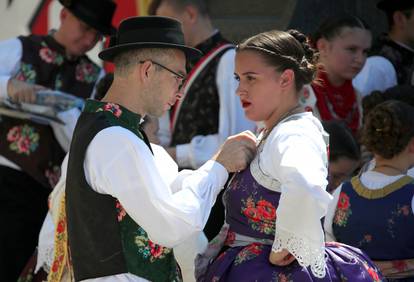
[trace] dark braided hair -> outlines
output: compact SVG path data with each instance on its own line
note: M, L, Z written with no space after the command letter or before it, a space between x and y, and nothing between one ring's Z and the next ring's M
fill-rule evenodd
M290 30L287 32L274 30L258 34L245 40L237 46L236 51L250 50L257 51L268 65L273 66L279 71L283 71L287 69L292 69L295 74L295 83L297 91L301 90L304 84L310 83L314 79L316 70L316 60L314 51L308 43L306 36L295 30Z

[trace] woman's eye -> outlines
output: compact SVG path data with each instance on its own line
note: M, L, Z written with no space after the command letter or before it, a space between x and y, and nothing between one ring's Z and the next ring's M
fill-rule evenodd
M236 81L240 81L240 77L236 75L235 74L234 78Z

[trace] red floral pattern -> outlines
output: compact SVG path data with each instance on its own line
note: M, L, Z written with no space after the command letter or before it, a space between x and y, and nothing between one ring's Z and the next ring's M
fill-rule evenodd
M9 148L19 154L24 154L28 156L38 148L39 142L40 137L33 127L26 124L21 126L15 126L9 130L7 135L7 139L10 143Z
M234 265L238 265L244 262L254 258L261 254L263 247L263 245L258 243L253 243L243 248L237 255L234 262Z
M337 206L333 222L337 225L340 226L345 227L347 223L347 221L352 212L350 208L351 206L350 202L349 197L346 193L342 192L341 192L339 197Z
M84 61L76 66L75 74L76 80L83 82L90 83L95 82L99 73L99 69L94 65L90 62Z
M125 210L119 201L116 201L117 217L118 222L122 221L125 216L126 216L126 212Z
M243 205L241 211L243 215L247 217L250 225L253 229L262 233L269 234L274 234L275 232L276 208L269 202L265 200L261 199L255 203L251 196L246 200L242 200Z
M115 117L119 118L122 114L122 110L119 105L112 103L106 103L105 105L97 110L97 112L104 111L108 111L112 113Z
M63 56L55 51L51 50L46 44L45 42L42 42L42 47L39 51L39 55L41 59L45 62L49 64L53 64L60 65L62 64L64 60Z
M138 234L135 239L135 243L139 248L138 252L145 258L149 258L149 261L152 263L160 259L161 259L165 258L167 254L171 253L172 249L164 247L155 243L148 239L148 237L145 231L141 228L138 229Z

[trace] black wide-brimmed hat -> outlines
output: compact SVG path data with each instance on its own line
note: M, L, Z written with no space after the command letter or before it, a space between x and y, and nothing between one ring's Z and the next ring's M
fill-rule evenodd
M101 51L98 55L102 60L112 62L115 56L120 53L134 49L145 48L172 48L181 50L185 53L187 58L191 58L202 55L199 50L186 45L184 42L184 37L180 22L172 18L155 16L147 16L143 17L133 17L126 19L120 23L116 36L116 41L113 46Z
M386 12L400 11L409 9L414 7L414 0L382 0L378 2L377 7L378 8Z
M83 21L88 25L92 27L100 32L105 35L109 35L115 32L115 29L112 25L112 18L114 14L116 7L116 3L111 0L58 0L62 5L69 10L78 18Z

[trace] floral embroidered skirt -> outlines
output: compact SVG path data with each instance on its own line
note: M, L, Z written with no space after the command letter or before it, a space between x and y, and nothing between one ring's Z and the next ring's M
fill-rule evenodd
M242 247L232 247L221 253L212 263L209 267L205 276L201 281L206 282L228 281L247 282L266 282L271 281L280 282L301 281L299 282L314 281L347 281L351 282L362 281L366 282L371 281L385 281L377 268L366 255L358 249L343 244L331 242L326 244L325 252L326 262L326 274L324 278L318 278L313 275L309 267L307 268L302 267L295 261L287 266L275 266L269 262L269 256L272 246L255 243Z

